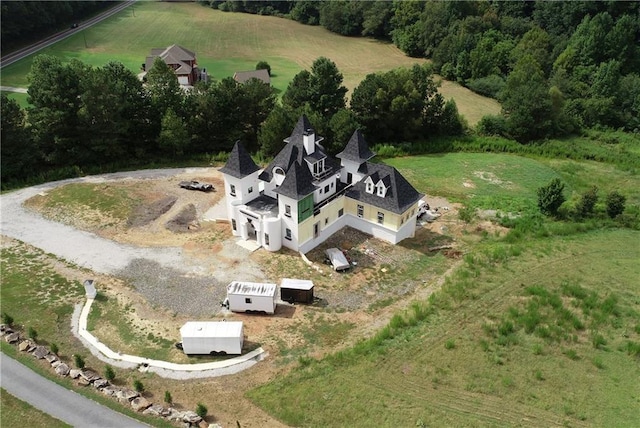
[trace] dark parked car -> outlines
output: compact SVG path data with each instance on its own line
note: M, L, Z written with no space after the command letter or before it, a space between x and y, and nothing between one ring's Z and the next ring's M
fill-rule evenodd
M193 181L183 181L179 183L180 187L185 189L192 190L197 190L206 192L213 191L214 189L213 185L212 185L208 183L200 183L202 182L191 180Z

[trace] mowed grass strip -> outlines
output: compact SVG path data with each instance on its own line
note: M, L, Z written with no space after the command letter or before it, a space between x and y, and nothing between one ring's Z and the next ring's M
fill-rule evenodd
M301 359L300 369L248 393L250 399L287 424L298 426L544 426L557 425L580 426L636 426L640 424L640 414L636 411L640 393L638 357L628 342L640 344L640 288L637 284L640 232L625 230L610 230L578 235L568 239L553 239L529 243L530 249L516 257L504 248L504 257L494 248L481 249L477 258L467 260L465 265L430 302L423 320L411 328L410 311L390 321L393 338L363 345L320 361ZM500 321L510 313L510 308L526 304L528 287L544 288L561 295L563 284L579 283L584 290L595 293L601 303L615 294L617 310L593 328L594 315L583 315L577 299L563 294L563 307L585 320L584 330L575 330L574 325L563 325L568 340L543 339L516 326L504 333L514 335L510 341L496 343L487 332L486 324Z
M136 73L141 71L141 66L151 49L178 44L196 53L199 66L206 69L213 78L218 79L232 76L235 71L253 70L258 61L265 60L272 66L272 85L282 93L298 71L310 68L314 60L321 56L331 59L343 74L345 86L352 91L367 74L424 63L424 59L410 58L392 44L368 38L346 37L332 33L319 26L307 26L285 18L218 11L193 3L151 2L138 2L136 5L88 29L82 31L40 52L56 56L66 61L75 58L94 66L101 66L111 61L119 61ZM501 107L494 101L481 97L454 83L449 82L442 86L442 93L446 99L453 98L472 125L484 114L498 114ZM27 75L30 70L34 55L2 69L2 84L7 86L28 87Z
M10 394L4 389L0 389L0 397L2 404L2 410L0 413L0 425L4 427L9 427L28 426L39 427L62 428L71 426L35 408L29 404L17 398Z

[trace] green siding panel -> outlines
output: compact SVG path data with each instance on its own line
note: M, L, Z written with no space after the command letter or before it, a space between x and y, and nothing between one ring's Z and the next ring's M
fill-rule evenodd
M314 205L313 198L313 194L311 194L306 197L298 202L298 223L302 222L313 215L313 209Z

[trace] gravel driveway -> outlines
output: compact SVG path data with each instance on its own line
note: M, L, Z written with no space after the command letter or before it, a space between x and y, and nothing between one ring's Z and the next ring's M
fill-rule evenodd
M160 305L179 313L194 315L210 315L220 310L219 303L226 293L224 286L233 279L258 281L263 275L259 267L252 264L248 259L249 252L231 241L226 241L223 245L224 258L241 260L236 269L231 269L227 266L217 265L214 274L202 268L201 260L190 260L180 247L139 247L118 243L66 225L48 220L36 213L24 208L22 203L31 197L59 186L74 182L102 183L110 181L160 179L182 174L197 173L208 169L203 168L167 169L117 173L66 180L44 184L0 195L0 231L3 235L20 240L70 262L93 271L126 279L152 304ZM210 260L209 264L215 264L216 260Z

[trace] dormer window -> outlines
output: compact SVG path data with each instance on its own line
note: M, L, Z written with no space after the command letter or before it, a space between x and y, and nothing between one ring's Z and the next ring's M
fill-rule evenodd
M386 192L387 190L386 186L381 181L376 185L377 189L377 196L384 197L386 196Z
M372 194L374 193L374 184L372 179L370 178L372 177L368 177L365 181L365 185L366 187L365 189L367 193Z
M314 176L318 176L322 174L324 171L324 159L321 159L321 160L313 164L313 174Z

